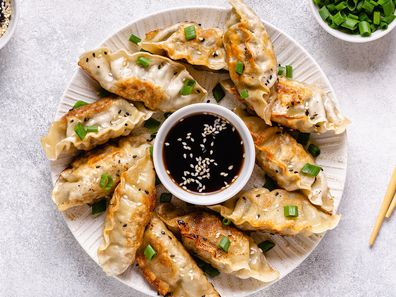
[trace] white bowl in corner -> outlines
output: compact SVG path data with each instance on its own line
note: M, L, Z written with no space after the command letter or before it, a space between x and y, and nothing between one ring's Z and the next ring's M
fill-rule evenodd
M316 20L322 28L330 34L337 38L348 42L355 43L364 43L376 40L386 35L392 31L396 26L396 19L391 23L386 30L378 30L373 33L368 37L363 37L359 35L354 35L342 32L334 29L329 26L321 17L319 13L319 9L312 0L308 0L309 2L310 8Z
M11 16L10 22L8 28L5 33L1 38L0 36L0 49L2 49L9 41L13 35L18 22L19 16L18 5L16 0L11 0L12 11Z
M231 198L241 191L249 180L252 174L255 162L255 149L252 137L248 129L241 119L232 111L222 106L216 104L200 103L196 103L185 107L178 110L168 117L161 126L156 136L154 144L153 155L154 164L156 172L164 187L176 197L186 202L198 205L211 205L223 202ZM185 190L175 183L168 174L166 170L163 158L163 150L165 139L169 132L175 125L179 121L189 116L200 113L206 113L218 116L228 121L239 133L243 141L245 157L239 176L230 186L222 190L216 192L202 193L197 193Z

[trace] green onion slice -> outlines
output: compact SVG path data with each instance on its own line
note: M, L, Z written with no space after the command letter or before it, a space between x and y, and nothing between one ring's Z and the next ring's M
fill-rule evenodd
M149 66L151 62L151 59L141 56L137 58L136 63L138 65L144 68L150 67Z
M237 61L236 65L235 70L237 74L242 75L244 70L244 66L243 62L239 61Z
M293 76L293 67L291 65L287 65L285 66L286 70L286 78L290 78L290 80Z
M226 226L229 226L231 224L231 220L226 218L223 218L222 220L222 224Z
M258 247L264 252L266 252L272 249L275 245L275 243L270 240L265 240L258 244Z
M331 15L326 6L323 6L323 7L319 9L319 13L321 17L324 21L327 21L325 20L331 16Z
M99 201L93 204L92 203L91 210L92 215L96 215L102 213L106 210L107 206L107 202L106 199L103 199Z
M184 96L192 94L194 87L196 83L196 81L191 79L187 79L183 82L183 86L181 90L180 89L180 93L183 97Z
M279 76L283 75L285 71L285 67L281 66L279 66L278 69L278 74Z
M172 194L167 192L165 192L161 194L160 197L160 202L162 203L166 203L170 202L172 198Z
M353 31L354 30L355 30L359 22L358 20L352 18L346 17L345 21L344 22L341 26L345 28Z
M85 137L87 133L87 132L84 127L81 123L78 123L74 128L74 130L77 135L80 139L81 140L83 140Z
M319 166L308 163L306 163L301 170L302 173L310 176L314 177L318 175L321 169Z
M113 183L113 178L107 173L103 173L101 176L100 183L100 187L106 191L106 192L110 191L112 187L114 182Z
M298 217L298 207L294 205L287 205L285 206L284 207L284 216L287 217Z
M228 252L229 248L231 243L228 237L226 236L222 236L222 237L219 243L218 247L222 249L223 251Z
M152 158L153 156L153 146L150 146L150 154Z
M129 38L129 41L137 45L141 42L141 38L133 34L131 34Z
M369 23L365 21L361 21L359 24L359 31L361 36L366 37L370 36L371 34L371 28Z
M213 96L217 102L220 102L225 96L225 92L222 87L220 83L217 83L215 87L213 88L212 92Z
M186 40L191 40L196 38L196 33L195 26L193 25L189 26L184 28L184 33Z
M148 129L152 133L156 133L158 130L161 124L161 122L152 118L150 118L144 122L144 127Z
M345 20L345 16L339 11L338 13L334 15L332 20L334 24L336 24L338 26L342 24Z
M395 10L395 2L394 4L393 0L378 0L378 4L381 6L385 17L388 16L393 15Z
M80 100L78 101L74 104L73 109L77 109L88 104L88 103Z
M320 155L321 152L319 147L313 144L310 144L308 148L308 152L315 158Z
M249 96L248 90L246 89L244 89L240 91L239 94L242 100L243 99L247 99Z
M150 244L148 244L145 249L144 252L144 256L145 256L147 260L151 261L157 253L154 249Z
M87 133L94 132L98 132L98 126L86 126L84 127Z

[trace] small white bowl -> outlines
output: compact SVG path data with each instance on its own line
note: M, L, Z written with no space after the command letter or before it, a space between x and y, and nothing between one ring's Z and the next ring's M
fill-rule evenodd
M11 16L10 22L8 27L5 33L1 38L0 36L0 49L4 47L6 45L13 35L19 18L19 14L17 2L16 0L11 0L12 11Z
M311 10L315 18L321 27L330 34L337 38L348 42L355 43L364 43L376 40L386 35L392 31L396 26L396 19L391 23L386 30L378 30L373 33L368 37L363 37L359 35L354 35L342 32L334 29L329 26L320 16L318 7L314 4L312 0L309 0Z
M252 173L255 162L255 149L252 137L248 129L241 119L237 115L227 108L215 104L201 103L190 105L180 109L167 118L161 126L155 139L153 153L154 165L158 176L165 188L176 197L186 202L198 205L211 205L221 203L234 196L243 188L248 181ZM229 121L236 129L239 133L242 139L244 145L245 157L239 176L229 187L219 191L211 193L197 193L186 191L174 183L166 172L163 156L163 152L164 142L168 133L178 121L191 115L199 113L207 113L217 115Z

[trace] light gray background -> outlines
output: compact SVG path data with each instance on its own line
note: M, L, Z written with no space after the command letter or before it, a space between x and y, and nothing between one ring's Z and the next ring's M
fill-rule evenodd
M28 0L20 2L20 20L13 39L0 53L0 296L143 296L132 289L105 275L76 242L50 199L51 185L49 167L39 144L39 138L46 133L49 123L53 119L59 98L77 66L75 61L83 49L91 49L111 33L138 17L170 7L207 4L221 6L227 5L226 1L207 0L163 1L93 1ZM379 41L362 45L349 44L335 39L320 28L309 11L307 1L268 0L264 1L247 1L260 16L291 35L310 52L322 67L336 90L343 110L353 122L348 131L349 153L347 181L340 211L344 216L336 231L330 232L311 255L300 267L269 289L254 296L396 296L396 216L385 224L375 247L370 250L367 242L396 158L396 30Z

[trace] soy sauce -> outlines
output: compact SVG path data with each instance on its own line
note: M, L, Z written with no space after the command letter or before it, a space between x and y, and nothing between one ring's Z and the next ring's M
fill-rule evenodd
M233 125L226 120L216 115L208 113L197 113L184 118L175 124L168 134L165 139L163 150L163 158L167 172L174 182L185 190L192 192L204 194L219 191L230 186L238 177L244 162L245 154L243 142L239 133Z

